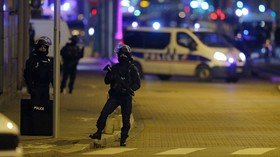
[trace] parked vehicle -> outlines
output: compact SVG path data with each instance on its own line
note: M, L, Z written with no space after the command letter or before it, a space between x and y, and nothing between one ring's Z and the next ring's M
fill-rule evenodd
M206 81L210 81L214 78L223 78L228 82L237 82L242 71L246 60L245 54L239 51L230 44L221 36L215 32L207 30L194 30L183 28L163 28L156 30L146 27L140 28L128 28L124 34L124 42L130 46L131 46L132 50L136 65L140 71L141 75L146 74L156 74L161 80L168 80L173 75L184 75L195 76L199 78L199 80Z
M19 131L18 126L7 117L4 114L0 113L0 157L19 157L23 156L23 151L21 145L20 147L19 138Z
M54 21L49 19L31 19L30 22L35 31L35 40L42 36L46 36L53 40L54 36ZM69 28L66 22L62 20L60 22L60 48L62 49L63 46L68 42L71 35ZM54 44L52 44L49 48L49 52L48 56L53 57L54 55Z

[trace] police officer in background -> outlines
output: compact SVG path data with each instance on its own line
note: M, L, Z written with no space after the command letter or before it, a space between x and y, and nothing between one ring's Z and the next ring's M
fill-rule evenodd
M26 62L26 64L24 72L24 76L28 91L31 95L31 100L49 100L49 87L50 83L53 84L53 60L49 57L47 56L49 47L51 44L51 39L45 36L41 36L35 43L34 48L30 56Z
M132 96L134 96L134 92L140 88L140 79L138 71L136 67L132 63L133 60L131 54L131 50L129 46L123 44L118 46L115 50L117 54L119 63L116 64L111 67L108 65L103 69L108 71L107 72L104 80L105 84L110 84L109 97L106 103L101 112L96 124L98 130L94 133L88 136L93 139L101 139L101 135L104 128L105 128L107 118L120 104L121 108L122 118L123 125L121 129L121 135L120 146L126 146L126 141L130 127L130 117L132 110Z
M66 44L62 49L61 51L61 55L63 60L62 71L63 69L63 76L62 78L60 90L61 92L61 94L66 86L66 84L69 76L69 81L68 86L70 95L72 93L76 76L78 61L79 63L79 59L83 57L84 49L85 48L80 49L78 45L77 45L79 41L79 37L75 35L70 38L71 42Z

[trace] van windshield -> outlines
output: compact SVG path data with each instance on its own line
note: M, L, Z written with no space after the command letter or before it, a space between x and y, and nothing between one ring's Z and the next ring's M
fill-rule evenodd
M205 44L210 47L234 47L229 43L220 35L214 32L194 32L195 35Z

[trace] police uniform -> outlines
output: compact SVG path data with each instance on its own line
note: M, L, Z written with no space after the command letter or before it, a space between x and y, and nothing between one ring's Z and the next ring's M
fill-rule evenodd
M49 100L49 84L54 82L53 81L53 60L49 57L47 56L48 50L48 48L51 43L50 39L46 37L42 37L37 40L35 44L35 48L26 62L24 73L24 77L27 85L28 91L31 95L31 99L34 100ZM41 51L41 47L43 47L43 51Z
M120 105L121 109L123 125L121 129L121 137L120 146L124 146L127 138L130 127L130 117L132 110L132 96L134 96L134 92L140 88L140 79L138 71L136 67L131 63L132 59L130 55L130 49L127 45L122 45L122 46L117 49L119 63L113 65L107 73L104 79L105 84L110 84L109 98L104 106L98 119L96 125L98 129L97 132L89 136L93 139L101 139L101 134L103 129L105 128L107 117ZM128 49L124 48L126 46L128 47Z
M72 42L65 45L61 51L61 55L63 60L63 75L61 83L61 87L60 88L62 93L64 91L62 90L66 87L66 83L69 76L69 82L68 86L69 90L69 93L72 93L76 76L78 61L79 63L79 59L83 57L83 49L80 49L78 45L77 47L78 38L77 36L73 36L71 39Z

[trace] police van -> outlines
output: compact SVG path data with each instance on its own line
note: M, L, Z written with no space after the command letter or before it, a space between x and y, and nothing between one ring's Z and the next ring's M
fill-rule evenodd
M205 30L195 30L184 28L161 28L157 30L147 27L137 28L126 28L124 35L124 43L128 45L132 48L132 54L135 62L133 63L138 67L141 77L145 74L155 74L162 80L166 80L170 79L172 75L182 75L195 76L202 81L210 81L214 78L222 78L229 82L238 82L240 75L243 71L243 67L246 61L245 55L230 44L226 42L226 40L216 32Z

